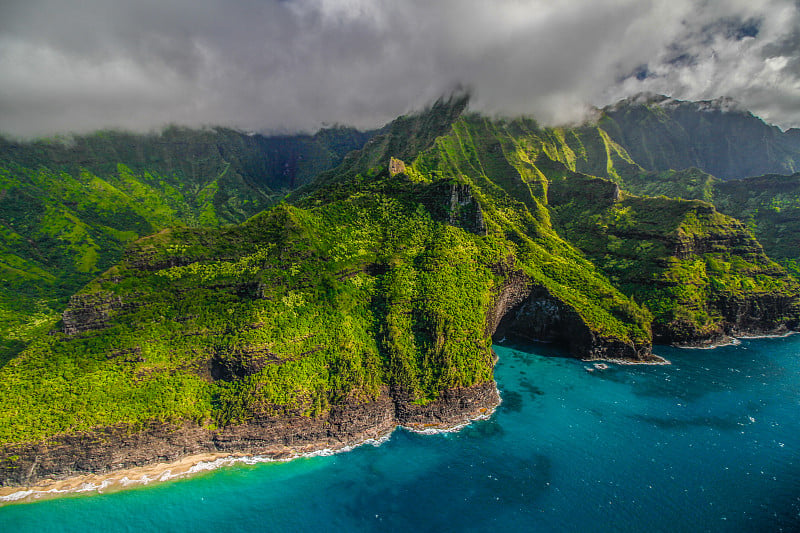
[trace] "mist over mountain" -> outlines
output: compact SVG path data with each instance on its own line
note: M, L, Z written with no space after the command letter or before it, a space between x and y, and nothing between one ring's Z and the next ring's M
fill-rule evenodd
M661 95L640 94L604 108L599 123L612 139L623 147L640 166L653 171L678 170L695 167L722 179L732 179L765 174L791 174L800 170L800 131L795 129L784 132L776 126L768 124L732 99L723 97L712 100L694 102L684 101Z
M272 132L314 132L325 123L346 123L364 129L375 128L430 101L461 84L475 89L473 108L489 115L533 114L542 124L554 125L581 120L590 106L601 106L646 90L692 101L731 95L772 123L787 127L800 125L797 103L800 13L796 0L667 0L498 0L384 1L362 0L209 0L199 3L187 0L144 1L90 0L67 3L55 0L10 0L0 3L0 132L27 137L110 128L150 131L174 122L196 128L208 124Z

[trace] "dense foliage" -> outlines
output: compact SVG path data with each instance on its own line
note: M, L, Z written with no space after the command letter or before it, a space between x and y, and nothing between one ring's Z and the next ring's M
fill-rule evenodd
M76 272L75 284L104 269L125 249L124 257L72 297L61 322L50 335L33 335L30 346L0 368L0 443L26 441L98 426L126 423L135 427L152 419L191 420L214 427L264 416L318 416L336 405L364 402L386 394L425 404L445 390L492 380L491 314L512 273L526 286L546 295L590 333L593 340L646 353L653 339L687 341L712 338L730 330L729 302L762 304L769 298L785 299L784 315L773 317L774 325L798 325L798 284L765 255L744 225L703 201L641 196L625 192L628 184L646 194L658 192L651 183L678 183L674 197L687 193L703 200L716 199L715 181L699 171L650 173L642 169L610 134L595 124L572 129L540 127L533 119L496 120L464 112L466 97L455 96L419 114L400 117L340 164L280 203L236 226L223 224L251 214L271 198L266 188L222 186L235 164L225 166L208 182L121 164L110 174L86 167L76 173L7 165L1 215L8 276L19 292L30 285L32 302L57 293L35 292L49 283L67 297L65 272ZM21 241L36 243L34 255L22 255Z
M698 199L713 203L721 212L740 219L754 235L763 246L766 253L796 276L800 273L800 174L789 175L769 175L723 181L694 168L681 171L670 171L658 173L647 173L626 177L624 184L625 188L637 194L654 195L663 195L675 198Z
M290 190L310 180L316 174L337 164L347 152L361 147L371 134L340 127L320 131L316 136L264 137L221 128L202 130L171 127L156 135L137 135L112 131L31 142L14 142L0 138L0 333L0 363L22 348L25 342L54 323L70 295L120 259L126 244L169 226L216 226L244 221L278 200Z

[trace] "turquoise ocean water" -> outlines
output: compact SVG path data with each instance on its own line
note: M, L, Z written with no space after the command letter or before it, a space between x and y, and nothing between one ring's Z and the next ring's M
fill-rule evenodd
M588 373L589 363L558 357L548 345L495 346L500 359L495 374L504 401L493 417L453 434L419 435L400 430L380 446L367 445L340 455L299 459L291 462L231 466L196 477L108 494L81 495L0 508L0 532L88 531L163 531L180 532L273 531L637 531L800 531L800 335L780 339L745 340L739 345L707 350L656 349L674 364L666 366L612 366Z

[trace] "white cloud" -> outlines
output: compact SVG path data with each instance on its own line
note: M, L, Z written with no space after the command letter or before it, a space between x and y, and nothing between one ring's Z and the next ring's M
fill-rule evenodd
M580 119L588 104L602 105L639 91L655 91L686 99L732 96L757 113L783 126L800 125L800 18L797 4L788 0L751 1L629 0L564 1L536 0L410 0L403 2L384 0L195 0L120 2L89 0L68 8L54 0L24 0L0 5L0 129L14 134L31 135L114 126L143 130L174 122L191 125L219 123L260 130L312 130L324 123L342 122L370 128L428 102L460 83L475 88L474 107L491 113L532 114L545 123Z

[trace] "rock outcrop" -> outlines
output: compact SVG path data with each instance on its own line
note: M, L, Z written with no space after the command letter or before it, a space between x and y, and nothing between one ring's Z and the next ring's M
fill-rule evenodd
M465 184L452 184L450 188L449 211L449 223L455 225L459 225L470 231L482 235L486 235L486 228L481 207L472 194L471 187Z
M132 306L124 302L121 297L110 293L102 293L80 294L70 297L69 305L62 315L62 331L68 335L74 335L85 332L93 331L105 328L112 315L123 310L128 309Z

